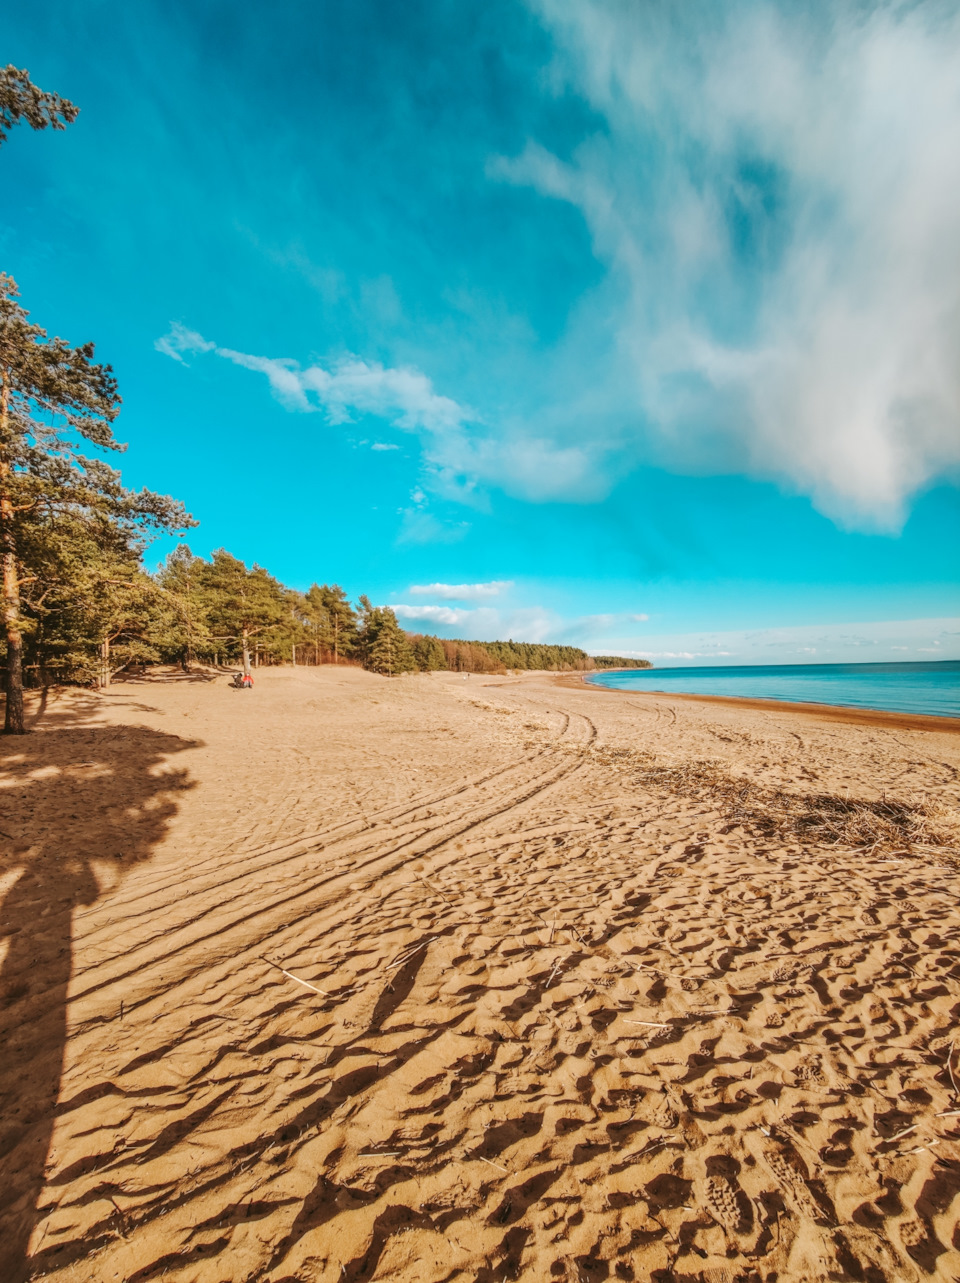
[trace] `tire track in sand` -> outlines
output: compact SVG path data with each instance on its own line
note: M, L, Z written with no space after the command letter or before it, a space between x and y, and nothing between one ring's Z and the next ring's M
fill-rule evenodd
M71 994L79 1031L89 1017L82 1015L84 1002L137 975L149 980L143 969L168 968L178 957L204 949L204 953L175 976L152 988L149 1000L168 995L189 978L208 971L213 963L262 948L265 941L311 917L320 909L316 897L320 893L323 905L350 891L359 878L364 889L416 859L421 859L532 799L576 770L580 762L567 754L524 779L523 770L545 756L557 756L548 752L529 757L451 792L445 800L458 804L451 814L391 842L391 827L376 839L351 848L351 837L285 858L285 889L264 898L260 884L248 891L258 902L224 914L222 891L216 888L212 903L193 913L180 926L155 933L118 957L78 968ZM567 717L558 739L562 747L587 748L597 733L590 719L576 714ZM329 856L334 849L346 869L310 877L310 861L319 855ZM483 799L483 789L497 781L494 799ZM141 1000L127 996L125 1007L132 1012ZM113 1010L91 1017L95 1020L113 1019ZM472 806L467 799L471 794L481 794ZM509 781L509 774L521 774L519 781ZM163 941L163 951L156 954L157 941ZM181 897L189 909L192 897ZM217 954L209 953L216 941Z

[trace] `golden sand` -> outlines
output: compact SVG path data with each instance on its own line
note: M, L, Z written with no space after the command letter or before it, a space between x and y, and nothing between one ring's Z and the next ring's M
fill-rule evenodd
M499 1280L928 1280L960 1276L960 1070L959 737L939 729L860 723L828 714L591 689L543 676L497 679L440 675L385 680L354 669L264 670L252 693L172 675L94 695L67 691L33 707L35 734L1 743L2 920L0 1278L180 1283Z

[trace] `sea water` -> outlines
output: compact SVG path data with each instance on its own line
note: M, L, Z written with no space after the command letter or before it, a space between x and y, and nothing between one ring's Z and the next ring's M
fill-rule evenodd
M715 695L783 700L955 717L960 717L960 661L925 662L687 667L671 667L594 673L588 678L589 682L617 689Z

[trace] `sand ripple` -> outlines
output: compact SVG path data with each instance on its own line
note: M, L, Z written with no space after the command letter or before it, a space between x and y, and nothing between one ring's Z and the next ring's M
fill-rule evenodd
M613 695L562 690L543 681L466 690L450 681L383 682L359 673L323 688L326 705L308 715L302 693L327 676L267 674L254 709L211 687L149 690L141 723L209 706L195 733L208 747L181 753L180 817L148 818L173 792L142 801L136 822L157 824L152 857L76 907L65 1060L43 1189L30 1189L29 1125L7 1131L8 1217L33 1217L26 1271L62 1280L418 1280L785 1280L954 1278L960 1271L960 1104L958 879L947 841L955 809L955 739L783 721L764 714L650 703L639 712ZM717 790L686 789L650 768L709 760L716 775L768 796L843 797L941 808L938 841L926 847L898 830L861 849L735 815ZM270 719L306 759L280 766L276 742L230 759L235 791L213 777L233 717ZM7 1030L52 1020L63 992L24 972L18 995L8 966ZM16 1076L3 1079L11 1103L50 1045L15 1035ZM343 763L320 768L324 716L336 718ZM122 727L132 716L119 697L114 709L83 713Z

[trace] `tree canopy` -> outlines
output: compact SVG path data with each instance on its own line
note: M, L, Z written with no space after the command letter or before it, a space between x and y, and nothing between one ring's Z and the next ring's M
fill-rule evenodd
M35 130L50 128L61 130L74 121L79 113L79 108L67 99L55 93L43 91L31 81L28 72L9 65L0 70L0 143L6 140L12 127L22 120Z
M24 633L58 610L62 616L87 601L86 622L94 608L103 618L104 641L129 611L123 593L146 590L138 558L151 532L180 529L194 524L179 502L146 490L134 492L123 487L119 472L80 448L83 441L102 451L122 451L111 430L121 403L111 366L97 363L92 342L73 347L29 320L12 277L0 273L0 556L2 560L2 607L6 646L7 688L5 731L22 733L22 654ZM24 605L33 607L25 624Z
M418 664L406 633L400 629L393 610L386 607L374 607L366 597L361 597L360 601L362 622L359 637L359 642L364 665L371 670L389 676L417 670Z

